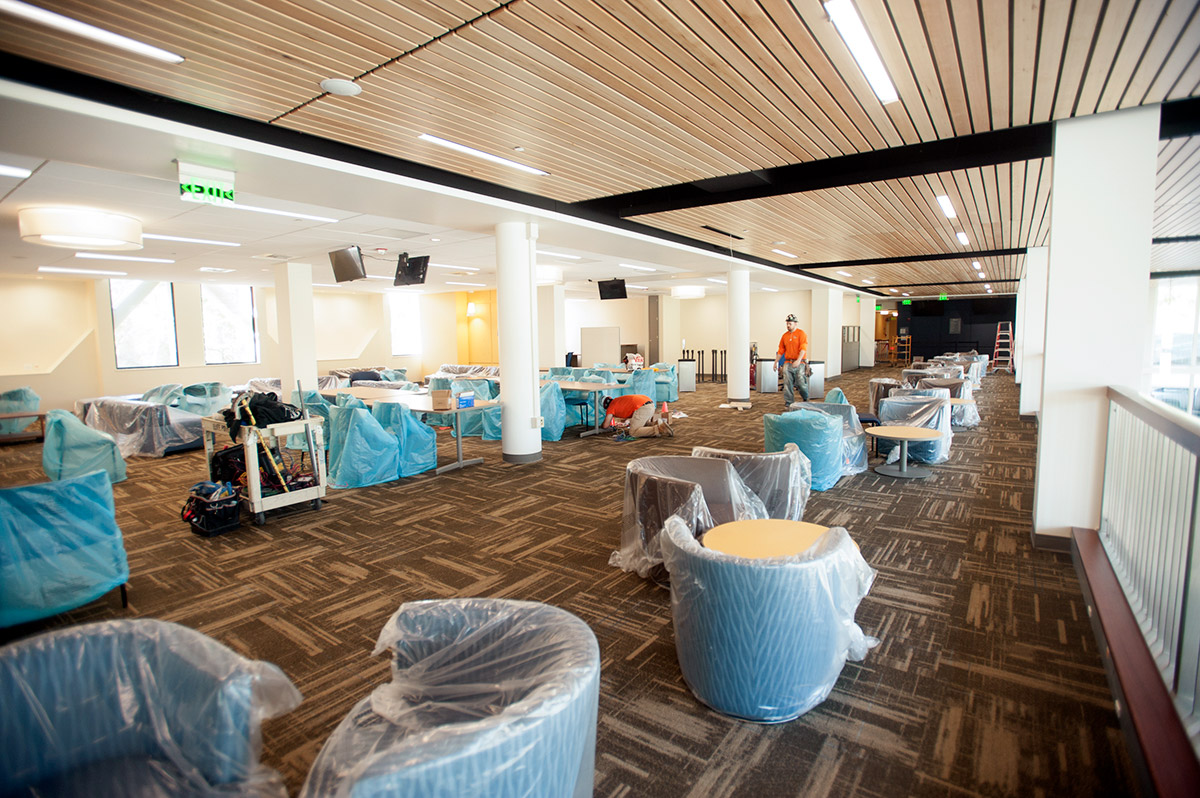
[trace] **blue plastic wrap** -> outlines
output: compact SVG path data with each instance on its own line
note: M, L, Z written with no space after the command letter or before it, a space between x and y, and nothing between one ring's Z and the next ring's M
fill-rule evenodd
M656 373L648 369L638 369L633 372L625 384L622 395L642 395L655 399L657 392Z
M231 390L219 382L204 382L188 385L183 388L179 406L183 409L202 416L210 416L231 405Z
M183 396L183 388L182 384L163 384L147 391L140 397L141 401L149 402L173 406L179 406Z
M371 409L371 413L384 429L397 439L399 448L399 476L403 478L415 475L435 468L437 463L436 431L419 420L416 416L406 405L396 402L376 402Z
M843 474L842 437L843 425L841 419L827 414L790 412L781 415L767 414L763 415L764 429L764 451L782 451L787 443L795 443L810 460L812 467L812 490L822 491L832 488Z
M670 574L673 621L678 659L686 683L700 701L721 713L748 720L769 723L790 721L826 700L847 660L861 660L878 641L865 635L853 617L861 600L869 591L875 576L844 528L832 528L802 554L761 559L741 558L702 547L685 520L673 516L667 522L662 545L666 566Z
M351 394L343 392L338 392L336 396L336 406L346 408L367 409L366 402Z
M824 400L825 403L834 404L848 404L848 400L840 387L838 388L834 388L826 393Z
M330 736L313 763L301 798L375 798L582 798L592 795L600 668L599 649L590 627L568 612L538 603L495 599L455 599L404 603L383 630L374 653L392 653L392 679L358 703Z
M819 412L838 417L842 425L842 474L847 476L865 472L868 467L868 459L866 437L854 405L823 402L807 402L798 405L797 412Z
M129 572L121 532L115 521L112 487L103 470L55 482L0 490L0 628L54 615L86 604L128 581Z
M97 470L104 470L112 483L123 481L126 477L126 464L113 437L105 433L90 428L69 412L55 409L47 412L45 426L45 437L42 454L43 469L49 479L60 480L87 474Z
M0 793L7 795L132 796L154 798L287 795L281 775L260 763L262 720L284 714L300 703L300 693L275 665L246 659L197 631L158 620L142 619L103 622L66 628L16 642L0 649L0 739Z
M322 445L325 450L329 448L331 436L330 425L330 408L334 406L326 400L317 390L305 390L303 394L304 405L308 411L310 418L322 420ZM304 434L294 434L287 436L285 444L287 448L302 451L307 451L307 440ZM291 395L291 404L298 408L302 407L300 392L294 389Z
M556 380L543 380L539 392L539 411L544 421L540 438L544 441L560 441L566 425L567 408L563 396L563 391ZM482 440L498 441L502 439L502 423L501 406L486 408L482 414Z
M40 404L40 397L29 387L22 387L0 393L0 413L11 413L27 411L37 411ZM0 434L13 434L21 432L35 420L31 418L24 418L0 420Z
M932 392L940 391L943 396L891 396L881 401L879 415L881 425L913 426L935 429L943 433L940 439L929 441L913 441L906 444L909 458L921 463L938 464L948 460L952 439L950 406L947 401L946 389L926 389ZM878 453L888 456L888 463L898 459L899 444L879 437L876 442Z
M456 379L451 382L450 392L453 402L459 394L466 392L473 392L476 400L491 400L494 385L490 380L480 379ZM474 436L478 437L483 434L483 409L465 411L458 414L458 433L466 437ZM452 435L455 434L453 430L453 420L451 416Z
M334 406L331 410L331 439L328 460L328 483L331 488L357 488L399 479L399 440L384 429L366 408Z
M662 362L653 364L649 368L656 376L656 392L652 397L655 401L660 402L664 401L673 402L678 400L678 378L676 365Z
M407 370L405 367L400 369L383 369L380 373L384 381L395 382L407 382Z

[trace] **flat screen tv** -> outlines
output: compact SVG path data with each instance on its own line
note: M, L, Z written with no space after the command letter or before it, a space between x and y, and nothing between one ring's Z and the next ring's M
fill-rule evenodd
M330 260L336 282L347 282L367 277L360 249L357 245L329 252Z
M430 256L419 256L410 258L407 253L402 253L398 259L393 286L420 285L425 283L426 275Z
M599 296L600 300L623 299L627 298L625 279L616 278L616 279L598 281Z

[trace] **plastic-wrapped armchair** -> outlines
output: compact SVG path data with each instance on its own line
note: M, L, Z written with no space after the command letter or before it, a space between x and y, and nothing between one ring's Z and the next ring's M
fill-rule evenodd
M330 408L335 405L327 401L317 390L304 390L303 395L303 406L308 410L310 418L320 417L322 421L323 448L328 449L330 444L331 435L330 424ZM306 436L301 434L287 436L286 445L289 449L307 450L307 443ZM297 407L301 407L301 393L294 388L291 395L291 404Z
M811 490L811 462L796 444L788 443L783 451L762 453L733 451L704 447L694 447L691 453L692 457L710 457L729 460L745 485L763 502L768 518L801 521Z
M42 457L43 469L49 479L58 480L87 474L98 469L104 470L112 483L123 481L126 477L126 464L112 435L90 428L68 411L54 409L47 412Z
M843 424L841 419L827 413L804 413L793 411L780 415L764 414L764 451L782 451L788 442L796 444L810 460L812 469L812 490L823 491L832 488L843 475Z
M655 374L656 394L650 397L658 402L666 401L673 402L678 400L678 382L677 365L660 362L652 364L649 368Z
M219 382L203 382L193 384L183 387L179 405L184 410L203 416L213 415L231 404L231 390Z
M743 558L704 548L683 519L671 517L663 534L663 552L671 583L672 611L677 653L684 679L695 696L703 703L721 713L747 720L772 723L792 720L822 702L829 695L847 659L861 660L877 641L864 635L854 618L858 605L871 587L875 575L843 527L830 529L812 547L798 555L760 559Z
M488 400L493 398L494 383L485 379L454 379L450 387L452 398L456 398L460 394L466 392L473 392L476 400ZM483 436L483 407L478 410L467 411L459 414L457 432L465 437L472 436ZM452 435L457 433L452 428ZM454 427L452 418L450 426Z
M890 395L891 391L902 386L900 381L892 378L871 378L868 382L868 394L869 398L868 407L868 414L873 416L878 414L878 405L880 400Z
M371 409L371 414L388 433L395 437L398 443L399 459L399 469L398 476L402 478L412 476L436 468L437 458L436 431L419 420L407 406L398 402L376 402Z
M945 462L949 456L952 438L950 406L944 397L909 395L905 396L891 396L881 402L879 414L882 425L892 425L924 427L941 431L942 438L930 441L910 442L906 448L910 459L923 463L936 464ZM888 463L898 459L899 443L881 438L877 440L878 452L888 457Z
M973 390L971 381L966 378L962 379L942 378L926 378L918 381L917 390L943 388L948 390L950 398L957 398L968 400L973 399ZM977 427L981 421L977 406L971 403L956 405L951 405L952 425L963 427Z
M609 564L661 583L665 579L659 537L668 516L678 515L686 519L696 536L718 524L736 520L768 517L764 502L747 487L730 461L722 458L678 456L650 456L633 460L626 466L621 546L610 558Z
M48 617L88 604L116 587L121 587L123 607L126 603L125 588L129 572L121 530L116 524L112 486L104 472L98 470L86 475L52 482L0 490L0 628Z
M648 369L639 369L632 372L625 384L624 388L620 393L624 395L643 395L652 399L656 399L658 389L656 381L657 377L656 373Z
M328 461L328 485L333 488L348 488L363 487L399 479L400 456L398 439L383 428L365 407L336 407L331 408L330 441Z
M28 411L36 412L40 404L40 397L30 386L0 392L0 413L12 413ZM33 418L17 418L0 420L0 435L7 435L22 432L31 422Z
M260 763L262 720L282 714L299 705L301 694L275 665L246 659L203 634L175 624L149 619L111 621L70 627L12 643L0 649L0 740L0 794L184 796L287 795L281 776Z
M183 384L164 384L155 387L147 391L140 397L141 401L172 406L179 406L183 397Z
M598 646L590 627L569 612L538 603L495 599L454 599L405 603L384 627L374 653L392 652L392 680L358 703L331 735L316 758L301 793L302 798L331 798L335 796L437 798L581 798L592 795L600 665Z
M867 470L867 447L866 436L854 405L845 403L807 402L798 404L797 412L819 412L839 417L842 424L842 475L847 476L861 473Z
M556 380L546 380L541 383L539 391L539 411L543 421L540 438L544 441L556 441L561 440L566 424L567 407L563 397L564 393ZM502 440L502 408L498 406L485 408L483 412L483 430L482 439L491 441Z

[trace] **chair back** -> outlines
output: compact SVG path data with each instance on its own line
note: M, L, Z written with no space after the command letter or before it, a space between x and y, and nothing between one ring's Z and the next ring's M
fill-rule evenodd
M58 480L87 474L98 469L105 471L112 483L123 481L126 477L126 464L113 437L87 426L72 414L64 410L55 409L47 411L42 456L43 469L49 479Z
M879 416L881 425L916 426L939 430L943 435L940 439L923 442L910 442L906 448L910 457L919 462L934 464L945 462L948 458L952 439L951 424L951 412L946 389L926 389L933 391L945 391L944 396L891 396L881 402ZM877 440L878 452L886 455L898 444L881 438Z
M331 407L330 440L328 462L328 485L333 488L346 488L363 487L399 479L399 440L384 429L366 407L339 406Z
M801 521L811 490L812 471L809 459L794 443L788 443L781 452L758 453L723 450L707 447L693 447L692 457L710 457L724 459L732 464L745 485L762 500L769 518Z
M398 476L402 478L412 476L435 468L437 463L436 431L419 420L409 407L399 402L376 402L371 409L371 414L384 430L396 438L399 453Z
M842 424L842 475L850 475L861 473L867 469L868 460L865 434L854 405L822 402L806 402L798 405L797 412L820 412L839 418Z
M782 451L788 442L795 443L810 460L812 467L812 490L824 491L834 486L843 474L842 463L842 422L840 418L826 413L787 412L782 415L767 414L763 415L764 431L764 450L769 451Z
M901 387L900 381L890 378L873 378L868 381L868 393L869 397L868 408L869 415L876 415L878 411L878 406L879 400L886 397L896 388Z
M30 387L22 387L0 392L0 413L11 413L27 411L37 411L40 404L40 396ZM32 419L28 418L0 420L0 434L13 434L18 433L28 427Z

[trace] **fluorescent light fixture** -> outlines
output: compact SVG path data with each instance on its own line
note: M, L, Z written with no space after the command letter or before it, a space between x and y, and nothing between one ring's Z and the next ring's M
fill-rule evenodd
M230 247L240 247L241 245L237 243L213 240L155 234L142 233L142 239L158 240L187 243L203 244Z
M844 271L840 270L836 272L837 274L842 276L851 277L852 275L851 273Z
M860 281L863 283L869 285L874 285L874 283L872 280L866 279L865 278Z
M18 210L19 234L23 242L78 249L137 250L142 248L142 229L140 220L126 216L89 208L73 207L31 207Z
M432 263L427 264L431 267L458 270L458 271L477 272L480 270L478 267L458 266L446 264Z
M0 0L0 10L30 21L104 44L158 60L174 64L182 63L185 59L179 55L83 22L16 0Z
M536 175L545 176L550 175L546 171L529 166L480 150L438 137L423 133L417 137L421 140L495 163Z
M33 174L31 170L18 167L0 164L0 177L5 177L26 178Z
M644 266L625 263L619 263L618 265L625 268L628 268L645 272L655 272L656 269L649 267Z
M262 213L289 217L327 223L335 223L339 221L338 219L307 214L297 212L246 205L238 203L226 203L219 205L212 205L211 207L229 208Z
M716 278L705 278L709 282L725 285L723 284L727 284L727 281L722 279Z
M335 284L323 284L313 283L313 287L337 288L341 286Z
M682 299L701 298L705 297L705 287L697 285L680 285L671 287L671 297Z
M989 294L993 293L993 291L990 287L989 289L988 287L987 292Z
M893 293L898 293L898 289L890 288L889 291Z
M582 256L553 252L542 250L535 250L536 254L538 254L567 259L578 260L582 259Z
M778 289L768 287L764 287L761 289L765 292L778 292Z
M985 284L984 288L990 290L991 288L990 284Z
M393 280L393 277L376 275L369 275L369 274L364 276L368 279L387 280Z
M86 252L75 252L75 258L90 259L115 260L137 262L164 263L175 263L175 259L156 258L137 256L131 256L116 254Z
M902 296L906 297L910 296L910 293L906 292L904 292L903 291Z
M773 249L770 251L783 257L794 258L799 257L792 253L778 249Z
M446 285L454 285L476 287L486 287L486 284L475 283L471 282L466 282L446 281Z
M881 309L878 311L880 315L885 315L885 316L889 314L889 311L886 309Z
M977 261L973 261L972 264L973 268L977 270L981 269L981 263Z
M117 271L99 270L76 268L41 266L37 268L39 272L78 274L84 274L108 276L125 276L129 273L122 271Z
M234 271L233 269L220 268L216 267L201 267L197 270L206 273L230 273Z
M957 239L961 244L965 246L969 245L969 240L965 232L960 231L956 233Z
M936 199L946 217L951 219L956 218L957 215L949 197L946 195L938 195Z
M898 95L882 62L851 0L830 0L824 3L824 7L866 79L881 102L887 104L898 100Z
M642 290L650 290L646 286L630 284L627 284L627 287Z

